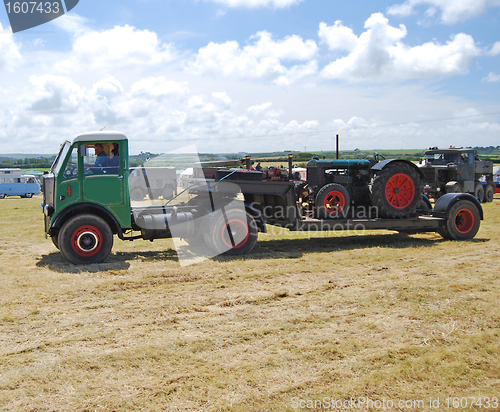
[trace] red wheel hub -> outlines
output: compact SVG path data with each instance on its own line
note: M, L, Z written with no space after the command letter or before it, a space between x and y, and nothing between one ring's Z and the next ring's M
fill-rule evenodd
M228 221L226 225L223 226L221 234L222 239L224 243L228 248L233 249L237 249L243 247L247 242L249 238L250 234L249 230L247 226L247 222L240 219L233 219Z
M458 232L462 234L466 234L470 232L474 227L475 219L473 214L471 210L467 209L462 209L455 215L455 226Z
M412 203L414 199L415 195L415 188L414 184L412 180L408 175L401 173L392 176L387 183L385 189L385 195L387 200L390 205L396 209L403 209Z
M328 214L333 215L338 215L345 207L346 203L344 195L340 191L334 190L326 195L324 200L323 205Z
M102 236L100 231L96 227L88 225L79 227L75 230L71 238L71 244L73 249L78 255L83 256L92 256L99 252L102 246Z

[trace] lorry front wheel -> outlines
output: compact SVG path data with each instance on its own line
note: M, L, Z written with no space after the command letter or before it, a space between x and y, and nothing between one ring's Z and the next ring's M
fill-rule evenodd
M450 240L466 240L474 238L479 229L480 223L480 214L478 209L471 201L465 200L460 200L452 206L448 214L445 226L439 230L439 232L443 238Z
M109 255L113 245L113 234L108 224L100 217L90 214L83 214L72 217L63 225L58 237L58 243L63 256L70 262L74 264L81 264L102 263Z
M205 234L205 239L209 247L218 254L235 255L242 255L248 253L255 245L257 241L258 233L257 225L253 217L249 213L238 210L231 209L220 213L211 227L209 233Z

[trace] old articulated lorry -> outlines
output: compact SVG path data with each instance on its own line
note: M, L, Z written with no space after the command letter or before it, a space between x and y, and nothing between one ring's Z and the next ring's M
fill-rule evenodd
M266 180L263 173L251 170L249 160L245 169L234 169L198 163L195 167L196 176L188 190L190 195L188 201L176 202L175 189L170 190L155 205L131 202L129 187L128 139L119 132L95 132L79 135L72 141L64 142L50 171L43 176L43 201L40 206L44 214L45 232L67 260L75 264L100 263L111 254L114 235L123 240L170 238L183 238L191 245L202 245L212 250L214 255L222 253L240 255L250 252L256 243L259 232L266 232L267 225L274 225L294 231L385 229L403 232L438 232L447 239L462 240L473 238L478 231L483 212L479 201L471 195L462 193L450 193L439 198L433 208L422 192L422 173L411 163L396 159L380 161L374 160L312 159L307 166L307 181L296 181L292 173L278 180ZM103 167L95 161L97 155L92 151L97 143L108 153L118 146L112 168ZM148 188L147 174L143 174L145 187Z

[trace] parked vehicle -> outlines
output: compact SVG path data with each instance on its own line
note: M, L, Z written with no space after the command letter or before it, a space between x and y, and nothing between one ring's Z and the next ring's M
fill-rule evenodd
M19 196L22 198L30 198L41 193L41 188L40 181L33 175L23 175L21 169L0 169L0 200L8 196Z
M189 200L175 204L173 199L157 204L131 205L129 190L128 141L123 134L116 132L86 133L64 143L50 171L43 176L44 197L41 206L44 214L45 232L67 260L75 264L99 263L110 255L115 234L122 240L173 238L182 238L194 247L202 245L217 254L241 255L251 251L256 243L258 232L266 232L268 224L294 231L309 231L368 230L381 229L412 233L417 232L438 232L447 239L461 240L474 238L484 215L479 201L469 194L453 193L442 196L432 208L429 202L423 201L419 172L406 162L396 160L378 161L323 161L313 158L308 167L307 186L299 186L301 191L306 191L310 204L304 201L305 194L297 193L297 186L305 183L294 180L290 159L289 175L281 180L264 180L262 172L251 170L250 158L246 158L246 169L215 167L199 163L194 168L195 183L189 188ZM92 147L99 142L104 148L118 145L120 156L116 173L92 172L89 162L93 157ZM368 209L362 200L355 200L350 214L344 213L351 204L348 199L371 199Z
M493 162L480 160L477 153L474 149L465 149L457 148L443 149L433 148L425 153L424 162L420 167L424 177L425 192L430 196L435 199L447 193L469 193L473 195L481 202L492 202L495 191L495 185L493 181Z

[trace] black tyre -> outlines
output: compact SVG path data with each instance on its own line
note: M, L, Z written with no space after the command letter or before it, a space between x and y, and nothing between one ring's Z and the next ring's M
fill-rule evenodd
M446 185L446 193L462 193L462 189L460 184L458 182L454 182L456 183Z
M318 216L320 219L329 218L344 217L348 211L350 204L350 197L348 192L342 185L331 183L322 187L317 193L315 203Z
M484 195L484 201L487 202L492 202L494 197L495 190L493 186L489 184L485 186L486 187Z
M423 190L422 180L417 170L409 164L401 162L395 162L388 165L374 176L370 189L370 196L372 204L378 208L379 217L392 218L402 218L414 215L419 204Z
M4 199L6 195L4 194L0 194L0 199Z
M184 239L190 246L197 247L202 247L207 245L205 238L203 234L199 232L199 233L192 236L188 238L184 238Z
M417 211L418 210L425 214L426 213L428 213L432 211L432 205L428 197L424 194L423 193L420 201L417 207Z
M480 224L480 214L478 209L471 201L465 200L460 200L451 207L445 226L439 230L439 232L443 238L451 240L463 240L472 239L478 232Z
M218 254L235 255L242 255L247 253L253 249L257 241L258 233L257 225L253 217L247 212L234 209L228 209L230 210L220 211L218 216L211 226L209 233L205 234L205 240L207 244L212 250Z
M174 196L174 190L170 187L166 187L163 189L163 193L162 195L164 200L168 200L173 198Z
M54 246L58 249L60 249L58 241L58 234L55 234L51 236L51 239Z
M33 197L33 193L26 193L25 196L25 198L32 198Z
M58 237L58 243L63 256L70 262L74 264L87 264L103 262L109 255L111 251L113 243L113 234L108 224L100 217L90 214L82 214L74 217L70 219L63 225Z
M484 202L484 198L485 192L482 184L477 182L476 181L474 188L474 196L478 199L480 203L482 203Z
M144 191L140 188L134 188L131 192L130 194L131 200L136 201L141 201L144 199L145 195Z

